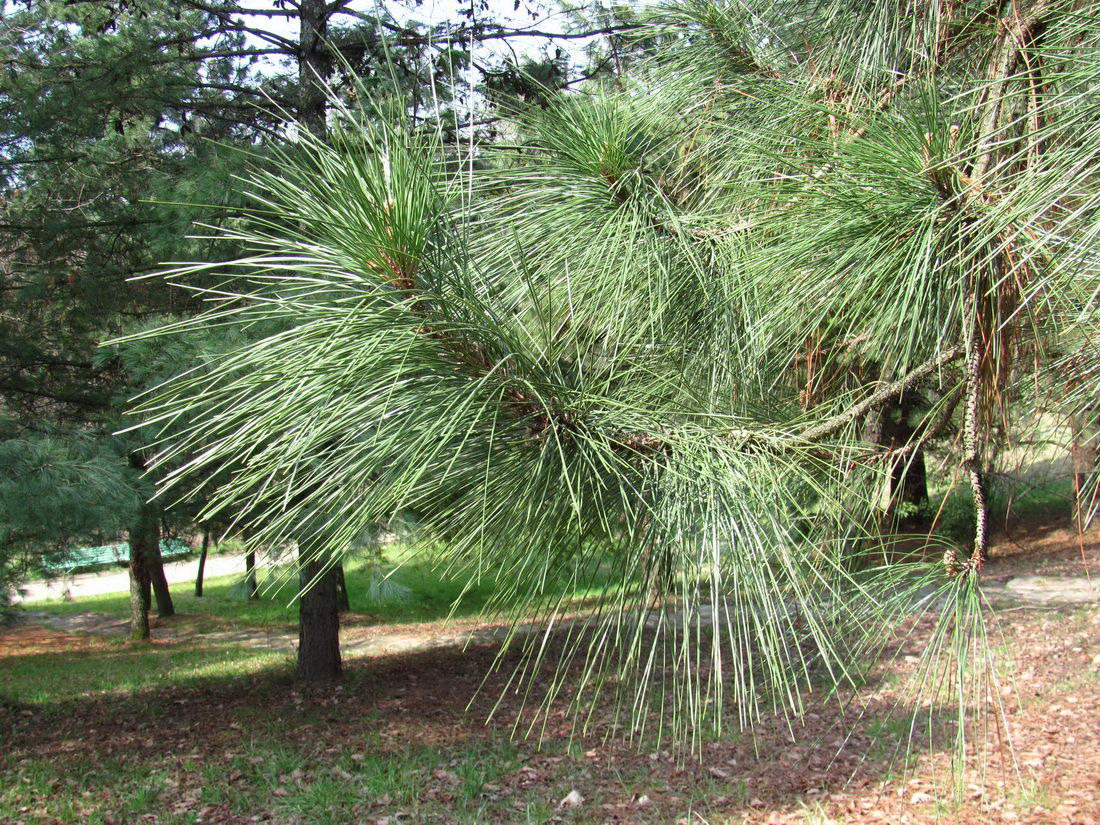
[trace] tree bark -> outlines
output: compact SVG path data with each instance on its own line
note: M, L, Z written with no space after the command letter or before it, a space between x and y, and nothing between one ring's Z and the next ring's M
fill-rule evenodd
M149 508L143 504L139 510L134 524L129 533L130 631L130 639L137 641L150 639L149 613L150 605L150 579L148 559L149 540L159 534L159 520L155 516L151 521L147 516Z
M131 593L136 589L142 594L146 625L150 599L150 585L156 594L158 613L162 618L174 615L174 607L164 573L160 549L161 527L161 508L157 502L143 500L139 506L134 526L130 530L131 564ZM139 452L132 452L128 458L131 467L140 474L146 467L145 457ZM137 633L133 626L134 612L131 604L132 632ZM142 639L149 637L147 629Z
M339 563L334 566L334 570L336 578L337 598L337 607L339 612L343 612L350 611L350 602L346 584L345 572L342 563Z
M247 552L245 557L246 573L246 584L247 598L254 601L257 597L257 583L255 567L255 550Z
M904 454L894 458L888 483L888 515L901 530L915 529L928 524L929 499L924 449L918 446L909 454ZM890 449L898 449L913 441L917 436L917 428L912 425L910 418L914 408L921 400L915 392L907 391L889 402L882 408L885 439Z
M327 93L324 85L331 74L332 60L325 43L330 12L327 8L326 0L299 0L299 53L298 58L299 80L299 121L317 138L324 140L326 135Z
M914 368L901 378L881 387L862 401L830 419L809 427L799 435L805 441L813 441L828 437L849 424L856 421L890 399L914 387L917 383L958 358L967 351L962 347L954 346L932 359Z
M337 578L335 568L327 565L327 548L316 546L315 542L324 541L323 537L313 536L309 542L299 548L300 582L304 590L299 601L299 633L298 674L300 678L312 681L339 678L341 671L339 644L339 618L337 604ZM326 0L299 0L299 52L298 56L299 96L298 118L301 124L319 140L326 140L327 91L324 86L331 74L332 61L325 42L330 11Z
M151 524L149 531L149 542L147 548L147 558L149 577L156 600L158 616L165 618L175 614L174 605L164 571L160 548L161 530L159 508L153 505L144 505L152 508L149 517Z
M203 597L204 570L210 542L210 532L209 528L204 526L202 533L202 541L195 584L195 597Z
M1083 525L1090 509L1089 489L1097 470L1100 441L1100 432L1095 411L1087 408L1084 412L1070 416L1071 441L1070 452L1073 465L1074 483L1074 521L1079 526Z
M319 557L314 553L308 553L305 559L301 548L299 552L301 586L305 589L299 600L299 630L298 677L308 681L330 680L340 677L342 668L339 646L339 617L337 607L337 578L334 566L327 566L324 556Z
M903 529L918 529L928 525L930 514L929 510L930 502L927 483L927 471L924 450L918 447L911 456L895 459L892 471L891 486L891 500L894 504L894 513L900 508L902 513L899 519L899 526Z
M917 436L917 428L912 425L909 419L913 409L921 399L911 390L907 390L868 413L864 423L862 436L865 441L897 454L892 457L889 474L886 480L884 522L895 530L908 531L920 529L928 524L929 498L924 450L919 443L914 443ZM910 449L902 450L908 445Z
M149 603L146 586L148 579L143 557L140 550L135 550L136 544L131 540L130 547L130 562L129 566L130 574L130 639L136 641L146 640L150 638L149 613Z
M980 426L982 380L982 352L978 335L978 326L976 310L977 299L972 292L970 299L970 327L968 334L966 372L966 400L962 444L964 452L963 468L968 475L974 501L975 527L973 545L969 563L972 570L979 571L988 557L988 523L989 519L988 488L981 455Z

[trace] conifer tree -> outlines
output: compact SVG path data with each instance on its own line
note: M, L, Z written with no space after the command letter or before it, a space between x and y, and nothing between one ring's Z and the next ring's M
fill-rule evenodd
M190 422L158 445L160 463L197 455L169 477L169 487L218 462L233 470L212 498L211 512L246 509L266 542L307 532L340 545L376 522L412 509L454 563L503 572L499 606L517 616L557 617L562 607L541 587L551 572L615 578L588 621L571 626L561 647L518 636L534 663L584 661L580 681L552 680L546 702L568 683L583 698L605 687L626 692L636 727L645 726L648 696L666 703L662 724L682 733L714 720L731 700L745 724L768 706L798 712L800 691L825 674L840 681L879 646L902 613L940 612L928 656L951 652L971 673L956 680L961 708L983 692L979 577L989 547L985 450L1036 375L1049 369L1044 347L1095 333L1100 140L1095 117L1100 75L1100 7L1087 0L1035 0L994 4L688 0L659 9L640 34L661 44L657 56L608 86L564 95L523 115L521 147L484 147L485 162L459 172L438 141L340 111L325 143L304 132L271 170L251 177L259 208L239 237L250 253L221 266L237 286L205 318L269 323L278 328L197 377L183 375L142 409L151 423ZM962 430L958 469L973 491L976 531L967 546L932 546L919 558L893 558L869 524L884 477L954 417ZM917 417L904 444L868 442L862 425L866 416L930 384L939 399ZM823 340L817 364L848 376L810 406L802 402L806 345Z

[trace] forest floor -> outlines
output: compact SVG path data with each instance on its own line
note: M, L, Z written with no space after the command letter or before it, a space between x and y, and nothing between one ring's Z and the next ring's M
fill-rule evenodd
M936 733L910 737L914 709L905 684L931 622L921 620L893 657L882 661L842 701L808 694L802 722L764 718L748 733L728 732L689 754L607 737L614 724L611 709L598 706L590 734L576 734L566 705L554 702L535 736L512 724L529 719L516 692L506 690L509 662L482 684L498 652L491 640L475 638L466 648L399 646L351 659L341 684L307 691L293 681L288 653L203 633L162 637L137 648L112 637L31 623L0 633L0 823L7 825L128 825L132 823L238 825L255 822L301 825L436 823L801 823L1050 823L1084 825L1100 822L1100 608L1091 600L1090 573L1100 578L1100 535L1035 527L998 544L986 573L997 609L988 616L1005 728L972 753L960 786L952 785L952 745ZM387 625L379 635L411 634L431 640L477 626L469 617L458 626ZM1069 603L1050 598L1051 593L1071 594Z

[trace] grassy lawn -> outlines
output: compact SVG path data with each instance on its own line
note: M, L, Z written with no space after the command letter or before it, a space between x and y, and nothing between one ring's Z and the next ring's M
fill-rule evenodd
M443 770L456 777L446 821L436 814L434 822L481 823L491 806L481 796L481 788L516 766L506 747L494 752L469 753L456 760L429 748L410 749L402 758L369 756L346 750L331 755L319 771L304 754L269 741L249 741L236 756L210 767L199 763L169 768L142 769L126 759L91 760L79 758L63 765L55 761L40 760L19 766L18 784L0 792L0 811L17 811L44 803L48 816L29 814L26 823L55 822L109 825L148 820L153 810L162 809L153 821L167 825L190 825L208 820L195 811L266 810L268 822L331 825L365 820L349 819L347 811L358 809L365 814L372 808L366 800L385 799L401 808L403 822L419 822L431 806L421 798L422 778ZM525 821L547 822L543 806L532 803L533 816ZM56 789L60 786L70 791L59 799Z
M336 690L299 694L287 655L238 647L168 642L136 646L123 641L83 637L27 628L0 640L0 724L18 738L29 733L31 748L0 749L0 823L116 825L141 821L169 825L260 821L322 825L376 821L365 816L380 808L398 812L392 822L550 822L556 807L534 788L522 803L494 794L495 783L520 768L520 750L505 731L479 734L472 742L408 741L385 730L387 721L361 701L375 690L376 676L353 670ZM253 811L264 811L262 821L250 818Z
M1094 769L1098 734L1077 715L1061 719L1056 708L1067 705L1087 715L1097 706L1095 683L1077 680L1094 623L1092 611L1012 613L1027 671L1052 660L1048 647L1072 654L1043 675L1012 722L1022 759L1051 738L1076 742L1071 775L1060 762L1028 773L1022 786L991 787L988 797L954 800L943 781L948 750L906 749L910 717L879 684L857 697L851 712L819 698L803 724L762 717L750 735L736 732L706 743L701 753L674 754L652 741L608 740L606 720L588 735L573 732L568 716L555 712L529 737L511 726L519 706L497 680L475 695L495 652L489 648L427 652L351 662L341 684L308 689L294 681L287 658L243 648L166 643L138 646L27 627L0 635L0 819L4 825L129 825L245 825L254 821L288 825L348 825L557 823L650 825L763 823L860 825L873 821L1031 823L1094 821L1053 815L1074 802L1081 818L1096 812L1077 791ZM991 753L986 779L999 779L1001 754ZM487 709L502 697L501 715L486 725Z
M104 639L62 654L51 652L32 652L0 659L5 673L0 683L0 702L47 707L60 705L73 700L110 693L133 696L170 686L189 688L240 678L274 677L291 673L292 662L286 653L235 646L196 645L192 643L163 643L135 646L121 639Z
M994 746L976 753L963 797L953 797L950 782L951 736L910 735L912 718L904 683L914 664L884 662L852 693L837 697L806 693L807 716L801 721L763 716L747 731L731 730L690 753L676 753L649 737L629 741L610 735L618 720L608 702L593 702L590 731L577 732L567 706L556 699L533 729L520 692L505 687L518 660L507 658L499 673L490 672L497 653L493 646L427 650L349 660L341 683L309 688L295 681L289 655L195 639L137 644L26 625L0 632L0 822L4 825L246 825L255 821L280 825L502 825L532 823L663 825L864 825L868 823L1044 825L1100 821L1100 801L1092 790L1100 763L1100 664L1095 659L1100 617L1092 607L1016 609L997 614L998 674L1017 691L1005 700L1005 718L1016 756ZM445 610L455 595L426 568L399 571L417 596L379 614L392 622ZM250 605L226 581L211 588L202 605L224 602L224 616L247 616L283 607L271 597ZM365 571L350 574L353 605L370 591ZM470 614L483 608L488 589L468 603ZM1055 552L1071 557L1079 551L1070 541ZM1014 759L1021 772L1013 777L1003 770ZM533 685L536 705L547 684Z
M414 560L399 564L391 560L379 563L352 559L344 566L351 611L366 621L381 624L434 621L452 615L456 617L474 617L482 614L498 585L492 576L484 575L470 587L463 577L445 575L430 561ZM251 627L293 627L297 622L296 580L286 578L287 568L260 570L258 599L248 600L240 577L233 575L205 579L203 597L195 598L193 582L176 583L170 587L177 613L213 617L234 626ZM83 596L73 601L51 599L27 603L28 609L58 614L92 611L123 617L129 613L128 592ZM547 596L581 599L595 592L564 575L546 582ZM592 586L599 588L610 583L597 580Z

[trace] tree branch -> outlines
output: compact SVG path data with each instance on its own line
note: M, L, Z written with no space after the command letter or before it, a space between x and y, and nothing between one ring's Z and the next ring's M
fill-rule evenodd
M945 351L938 356L916 367L901 378L881 388L863 401L834 417L811 427L801 434L801 439L808 441L815 441L829 436L892 398L901 394L932 373L962 356L965 350L963 346L955 346Z

